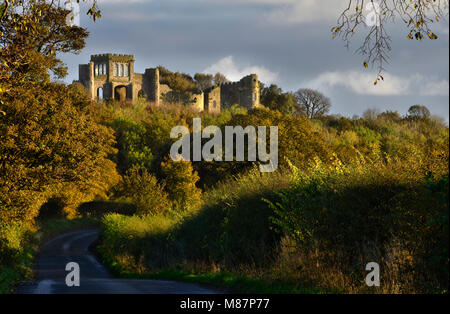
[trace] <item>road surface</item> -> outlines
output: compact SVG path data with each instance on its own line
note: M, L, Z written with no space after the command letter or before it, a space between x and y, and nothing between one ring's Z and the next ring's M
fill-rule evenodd
M17 289L17 293L26 294L211 294L222 293L219 291L194 284L171 281L159 280L129 279L115 279L88 249L98 238L99 230L81 230L61 235L49 241L41 248L36 267L36 280L31 282L27 282L23 284ZM77 262L80 268L80 286L67 287L66 283L66 276L71 272L66 270L66 265L71 262Z

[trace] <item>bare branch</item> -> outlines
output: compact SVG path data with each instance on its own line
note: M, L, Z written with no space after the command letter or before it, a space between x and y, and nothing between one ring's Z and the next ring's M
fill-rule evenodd
M363 65L367 68L369 64L378 68L378 75L376 82L383 78L381 74L385 70L384 66L388 61L391 48L391 38L386 30L389 23L394 22L397 17L406 25L408 39L422 41L427 37L432 40L437 39L437 35L431 30L432 24L448 16L449 0L444 0L348 0L348 5L340 15L337 20L336 26L331 29L333 38L340 37L345 43L346 48L350 46L351 40L358 30L367 32L365 37L361 45L356 51L364 57Z

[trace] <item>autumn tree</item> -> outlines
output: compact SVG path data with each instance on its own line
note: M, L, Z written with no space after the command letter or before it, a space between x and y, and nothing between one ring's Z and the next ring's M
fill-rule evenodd
M313 119L317 118L324 115L328 113L331 107L331 103L329 98L324 95L320 92L309 88L301 89L295 92L296 106L296 111L304 113L308 118Z
M93 118L91 100L86 96L81 96L75 91L62 84L50 83L16 86L0 97L2 103L0 109L6 113L0 117L0 219L7 221L29 221L37 216L39 207L49 198L61 198L67 214L72 215L80 202L91 200L96 196L105 197L109 188L117 182L118 176L115 164L107 158L110 154L115 154L113 130L97 123Z
M75 26L67 26L66 18L70 12L61 7L58 2L51 2L43 0L4 0L0 5L0 52L1 56L0 67L0 93L6 91L13 82L32 81L40 81L48 79L47 70L51 70L58 78L64 77L67 72L65 65L55 55L61 52L78 52L85 47L84 41L88 34L85 29ZM93 4L88 13L96 20L100 15L96 0L82 0Z
M57 197L62 199L68 214L75 214L74 210L80 202L92 199L97 196L106 197L106 192L118 179L114 163L107 158L114 153L114 138L112 130L97 123L92 113L93 107L90 98L75 86L70 87L50 81L49 70L59 79L66 74L65 65L57 57L57 53L78 52L86 45L84 41L88 34L84 29L66 24L66 16L70 12L54 3L42 0L10 0L3 3L0 10L0 47L1 51L0 84L0 220L11 222L31 221L38 213L39 207L48 199Z
M199 89L199 90L203 91L212 86L213 86L213 75L209 74L197 73L194 76L194 78L196 82Z
M217 85L221 85L228 82L230 81L226 78L226 76L218 72L214 76L214 84Z
M174 208L180 211L187 211L196 209L201 204L201 190L195 185L199 180L198 174L194 170L191 162L182 160L180 161L175 161L168 157L161 163L161 166L164 177L165 188L169 196L169 199L174 203Z
M137 211L136 214L144 216L154 214L162 214L167 213L170 208L170 203L162 185L158 183L157 179L147 171L148 170L137 165L135 165L127 171L123 177L123 179L116 189L116 196L125 201L133 203L136 207Z
M388 32L388 25L396 20L400 20L405 25L405 37L411 40L423 41L423 39L435 40L439 37L433 32L434 25L444 17L448 16L449 0L376 0L347 0L348 5L338 18L336 26L331 29L333 38L339 37L343 39L347 46L349 46L354 35L360 32L366 33L360 46L357 50L364 58L363 66L367 68L369 64L376 65L378 69L378 76L374 83L385 78L381 75L383 71L391 50L391 38Z

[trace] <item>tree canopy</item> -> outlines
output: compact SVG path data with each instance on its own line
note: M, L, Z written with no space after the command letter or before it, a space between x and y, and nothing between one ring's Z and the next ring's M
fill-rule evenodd
M109 188L118 178L114 163L108 159L109 155L115 152L112 130L95 122L94 107L83 87L75 85L70 87L50 81L49 70L59 78L64 77L66 73L65 66L57 57L57 53L78 52L84 47L88 31L79 27L66 25L66 16L70 12L52 2L42 0L16 1L10 0L2 4L0 31L0 45L2 58L0 68L0 198L0 221L31 221L37 216L39 208L45 201L51 198L59 197L67 208L68 215L82 201L91 199L98 195L104 195Z
M320 92L312 89L307 88L303 88L298 90L295 94L295 98L297 102L298 111L304 113L308 118L313 119L317 118L324 115L328 113L331 107L331 103L330 99Z

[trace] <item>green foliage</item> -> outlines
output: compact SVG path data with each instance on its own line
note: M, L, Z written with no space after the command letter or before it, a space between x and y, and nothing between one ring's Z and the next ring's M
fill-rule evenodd
M437 180L430 177L426 180L416 174L423 171L424 163L411 164L381 159L373 162L368 161L361 155L350 164L342 164L335 154L331 159L312 158L298 168L287 162L291 171L280 169L276 173L262 174L255 169L248 173L229 178L203 194L203 208L174 218L170 216L157 222L144 218L118 216L112 221L104 221L104 230L115 230L102 240L102 251L107 261L122 277L147 277L163 269L180 269L185 272L222 274L229 271L235 276L263 279L273 285L281 281L292 285L289 291L297 291L307 286L319 287L327 291L366 292L443 292L448 282L448 250L448 175ZM362 280L366 273L364 267L368 261L378 261L383 268L383 288L369 290ZM362 143L374 144L382 140L381 135L367 125L350 132ZM320 122L308 125L315 131L322 127ZM440 161L439 170L446 162ZM159 224L164 228L154 231ZM126 242L130 235L133 240Z
M114 137L111 129L97 123L91 101L77 83L69 87L49 81L51 72L58 80L67 74L67 68L56 53L78 52L83 48L88 34L84 28L66 26L67 11L57 3L40 0L25 1L3 1L0 14L0 47L1 52L0 77L0 293L10 292L12 286L20 280L30 278L35 244L36 229L34 225L36 217L63 215L72 217L76 216L76 207L84 201L107 196L108 191L119 179L114 163L106 157L114 153ZM100 16L94 0L88 0L93 4L88 14L95 18Z
M134 120L125 117L121 117L113 121L112 127L116 132L117 141L119 150L118 159L119 164L122 171L130 168L134 165L136 165L150 169L154 158L148 142L149 138L146 135L147 130L144 124Z
M114 163L106 158L114 151L112 130L96 123L91 113L92 107L89 99L85 96L81 96L62 84L49 83L37 85L17 86L9 92L0 96L2 102L1 108L7 114L1 117L0 132L0 208L0 218L6 221L30 221L37 216L39 209L46 199L53 197L62 197L68 214L75 215L74 209L83 201L91 199L98 195L103 196L110 187L117 182L118 178Z
M160 77L160 84L167 84L172 90L180 92L198 92L198 87L196 83L192 77L188 74L176 72L172 72L165 68L159 65Z
M449 279L449 178L448 174L436 180L430 173L426 179L426 189L430 197L434 200L436 200L436 208L435 208L431 218L428 222L428 226L434 231L436 231L433 236L434 247L428 252L427 260L429 260L433 270L438 272L445 278Z
M153 254L158 254L159 248L153 247L154 239L165 238L165 234L177 223L177 219L170 215L127 216L113 213L105 215L102 219L102 228L101 232L100 243L97 250L101 255L105 263L109 265L113 272L122 274L132 272L141 272L144 267L142 263L145 259L149 250ZM161 261L154 261L158 263Z
M32 272L33 253L34 249L30 245L32 241L31 234L31 229L29 225L13 224L6 224L4 221L0 220L0 294L9 293L12 291L13 285L17 283L24 278L31 278Z
M272 84L268 87L262 88L261 93L261 104L268 108L272 110L277 110L285 114L294 114L296 105L294 95L291 93L283 93L282 89L275 85L276 84ZM302 114L302 112L298 112L297 114Z
M287 166L286 159L297 165L306 165L311 160L317 157L324 161L330 160L331 154L323 136L312 124L310 120L303 116L297 117L286 115L266 109L251 110L247 115L236 115L229 123L229 125L246 127L250 125L255 127L256 130L258 126L278 126L278 146L280 166Z
M156 178L148 172L145 168L141 168L138 166L134 166L128 170L124 176L122 181L117 188L116 197L125 201L135 204L137 208L136 214L141 215L160 214L167 213L170 209L170 203L168 199L168 195L164 192L163 186L158 183Z
M411 106L408 110L408 118L411 119L429 119L431 114L427 107L419 105L413 105L415 106Z
M277 202L268 202L274 211L273 222L281 233L294 240L297 252L309 253L316 252L318 263L330 268L338 266L344 271L358 265L355 270L356 277L364 275L364 262L374 260L383 265L385 282L396 282L400 287L391 286L383 289L400 289L400 292L417 291L444 291L448 284L448 264L448 228L448 190L445 185L448 184L448 175L437 181L433 181L426 184L424 179L417 176L413 169L397 164L369 164L359 168L349 168L337 163L335 167L328 168L317 162L306 172L296 170L291 188L279 193ZM400 260L390 260L391 249L406 255ZM402 272L414 272L414 278L402 276ZM426 185L430 191L436 188L437 196L427 193ZM356 281L352 285L359 286Z
M33 274L32 268L35 262L35 256L38 251L39 245L61 233L87 228L98 227L98 223L90 219L75 219L71 220L65 219L56 219L52 218L39 221L39 223L31 225L27 224L6 224L0 220L0 294L12 293L21 280L32 280Z
M198 208L201 202L201 190L195 186L199 179L197 174L193 169L191 162L182 160L175 162L171 158L167 158L161 165L162 171L164 176L165 188L169 195L170 200L172 201L176 210L181 211L190 211Z
M288 187L289 176L284 173L275 173L261 174L256 169L249 174L230 179L204 195L204 205L202 209L191 212L186 212L181 216L168 216L161 221L152 219L142 218L139 223L130 218L123 216L116 216L113 222L104 220L102 228L106 230L112 230L119 220L124 227L119 226L120 230L108 232L108 237L102 238L102 246L108 251L108 256L129 270L146 269L151 270L161 267L174 267L184 262L207 261L219 265L227 265L232 268L241 265L262 265L266 262L271 260L270 252L274 252L278 238L270 228L270 217L272 213L268 205L261 199L264 197L270 199L275 195L274 191L283 187ZM165 227L163 233L143 233L133 241L126 242L128 233L134 233L133 224L140 225L139 230L154 229L160 224ZM140 248L139 255L135 255L128 247L138 247L138 242L147 244ZM132 256L132 262L124 258L124 254ZM143 266L138 260L146 261Z

